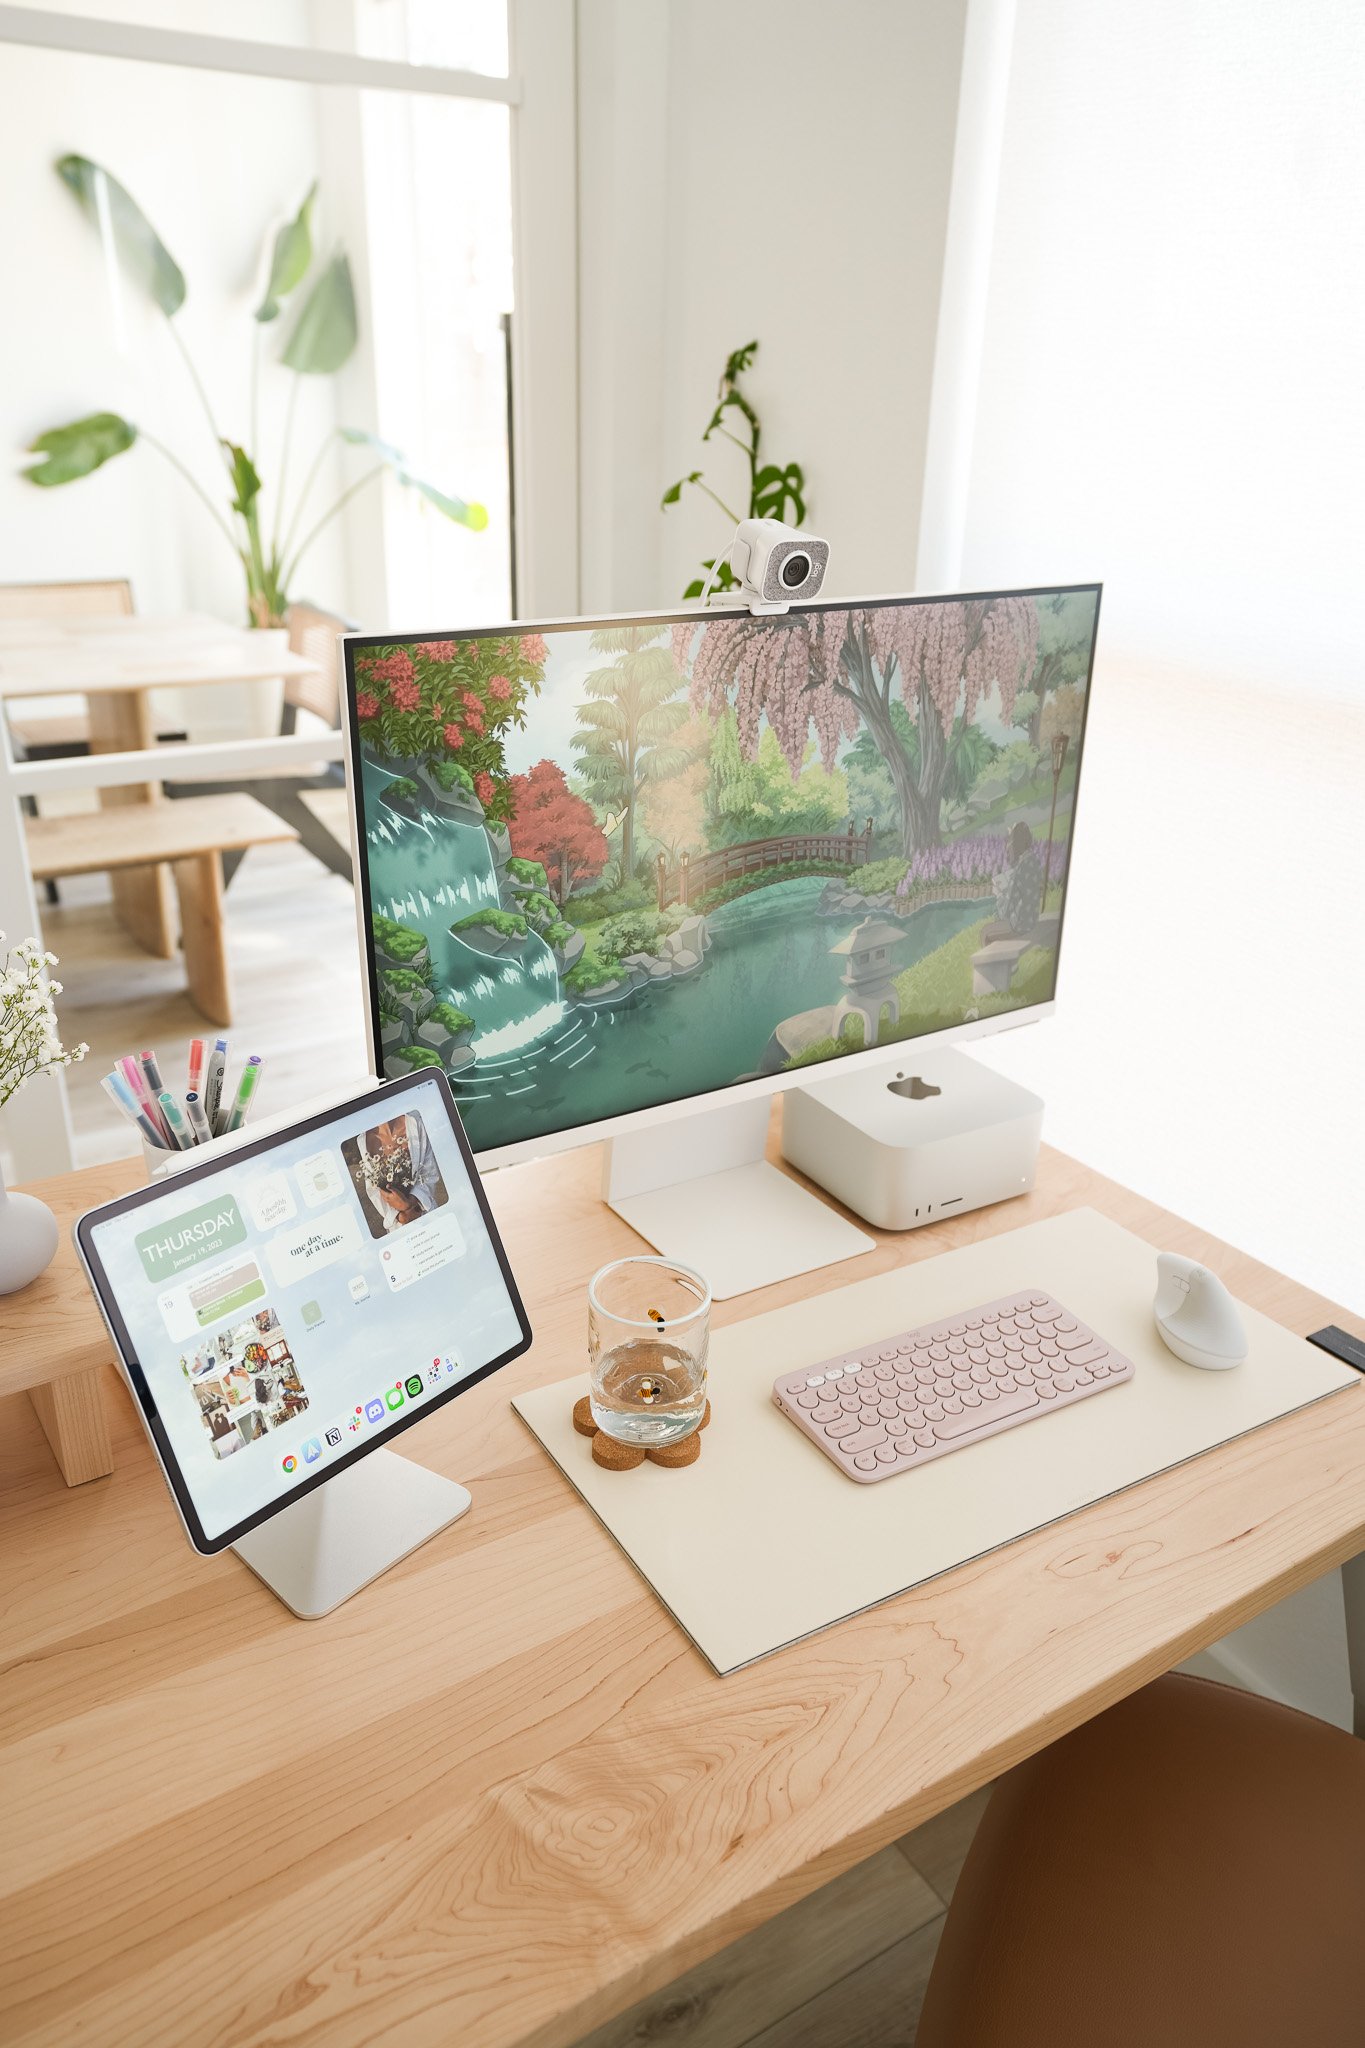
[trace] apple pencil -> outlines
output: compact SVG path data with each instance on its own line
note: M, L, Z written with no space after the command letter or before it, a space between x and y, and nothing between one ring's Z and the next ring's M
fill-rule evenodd
M221 1135L223 1126L220 1121L221 1100L227 1050L227 1038L218 1038L207 1058L203 1093L205 1114L214 1135Z
M116 1071L102 1078L101 1085L123 1115L135 1124L146 1140L159 1149L166 1149L164 1138L159 1128L154 1124L129 1086L124 1076Z
M185 1116L175 1098L168 1090L163 1090L159 1099L160 1108L166 1120L175 1145L180 1149L192 1149L195 1139Z

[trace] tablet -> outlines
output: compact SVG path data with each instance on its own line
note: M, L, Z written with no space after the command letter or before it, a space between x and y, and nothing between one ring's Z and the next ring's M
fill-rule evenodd
M527 1349L532 1335L444 1075L436 1070L375 1088L82 1216L75 1242L192 1544L206 1555L221 1550Z

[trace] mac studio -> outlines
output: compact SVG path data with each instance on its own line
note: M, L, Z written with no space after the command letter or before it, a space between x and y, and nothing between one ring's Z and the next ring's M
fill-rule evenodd
M430 0L240 14L223 37L177 0L159 11L0 8L5 260L30 315L4 344L13 467L0 482L0 989L0 1446L17 1579L0 1654L43 1683L3 1703L14 2040L274 2034L284 1987L307 1980L322 2033L571 2047L658 2033L681 2003L744 2044L913 2038L923 2048L1359 2041L1365 1700L1365 1357L1352 1025L1365 996L1352 930L1365 707L1345 588L1365 545L1355 497L1360 275L1334 260L1365 204L1355 100L1365 30L1341 11L1311 38L1267 0L1229 14L1053 5L491 0L461 21Z

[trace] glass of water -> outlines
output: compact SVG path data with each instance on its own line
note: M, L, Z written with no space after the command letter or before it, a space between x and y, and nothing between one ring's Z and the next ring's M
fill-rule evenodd
M589 1351L592 1417L599 1429L620 1442L647 1447L678 1441L699 1426L705 1408L711 1293L705 1280L692 1270L666 1258L642 1255L620 1259L600 1269L589 1285Z

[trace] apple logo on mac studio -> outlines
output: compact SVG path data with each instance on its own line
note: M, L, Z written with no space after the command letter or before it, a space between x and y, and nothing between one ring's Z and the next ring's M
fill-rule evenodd
M943 1092L940 1086L927 1082L917 1075L898 1074L895 1079L887 1083L887 1091L903 1099L917 1101L939 1096Z

